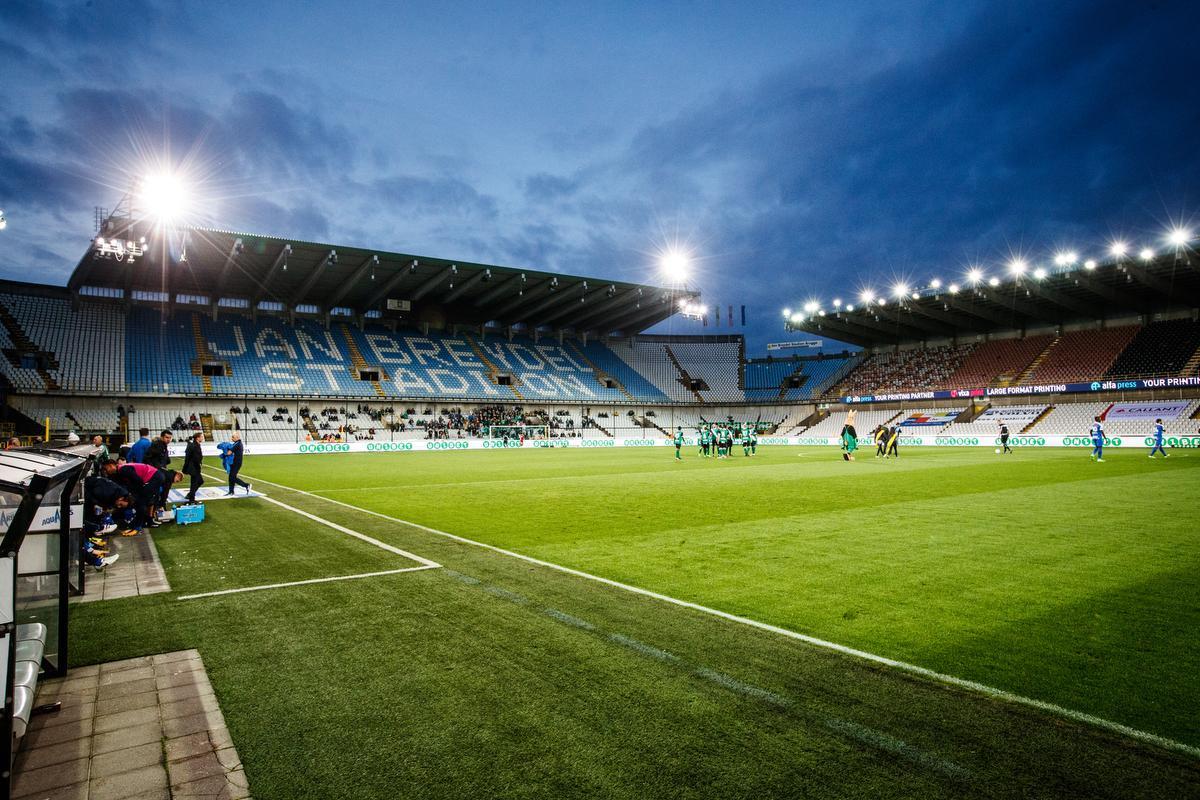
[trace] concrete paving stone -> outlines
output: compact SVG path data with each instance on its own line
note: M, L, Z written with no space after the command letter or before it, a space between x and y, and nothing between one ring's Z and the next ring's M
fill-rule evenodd
M221 800L242 800L248 796L248 789L231 780L225 775L218 775L179 785L172 785L172 798L179 798L213 798Z
M56 788L37 795L38 800L88 800L88 795L89 785L85 782L81 782L69 786Z
M198 651L194 649L175 651L153 655L151 658L154 664L164 664L184 660L197 659L200 657Z
M153 666L152 657L146 656L144 657L138 657L102 664L100 664L100 675L132 669Z
M95 713L99 716L107 715L149 707L158 703L157 693L153 691L147 691L132 695L128 695L100 701L95 704Z
M156 741L106 753L92 759L91 768L91 780L106 777L154 765L162 765L162 748L161 743Z
M209 733L209 737L215 749L221 749L233 747L233 742L228 730L224 727L210 729Z
M235 748L230 747L215 751L217 758L226 769L228 771L240 769L242 765L238 754Z
M160 744L163 737L161 723L155 722L111 732L99 734L93 738L92 752L94 757L118 750L152 742Z
M165 738L170 739L195 733L206 731L215 726L211 725L207 713L200 713L163 721L162 725Z
M215 776L224 776L227 770L211 750L191 759L169 762L168 769L171 785L176 786Z
M213 695L214 693L210 684L201 684L168 688L160 690L157 695L163 703L176 702L193 698Z
M35 748L20 747L14 769L18 772L25 771L76 760L90 756L91 738L84 737Z
M105 733L155 722L159 719L159 711L157 707L152 706L95 717L95 733Z
M34 796L52 789L68 786L88 780L89 758L81 758L70 761L14 774L12 794L13 799Z
M81 719L89 718L95 715L95 702L79 702L73 698L66 700L59 700L62 704L58 711L37 715L37 724L41 727L48 727L75 722ZM54 702L59 699L42 698L39 694L38 705L43 705Z
M106 685L98 688L96 696L98 700L107 700L119 697L145 692L152 692L156 690L156 679L151 677L138 680Z
M99 685L99 674L84 675L76 676L69 673L67 678L53 684L49 681L45 682L47 686L54 685L57 692L64 694L75 693L89 689L93 689Z
M22 748L39 748L77 739L92 736L93 730L93 718L84 718L70 723L48 727L31 727L22 740Z
M128 682L155 677L154 667L148 665L146 666L126 669L119 671L106 673L102 672L99 679L100 687L104 686Z
M165 799L170 797L166 770L160 765L154 765L90 781L90 800L130 800L134 797L160 797Z
M202 731L166 740L165 745L167 762L180 761L196 757L214 751L214 744L211 739L208 731Z
M214 695L206 695L175 702L161 704L162 719L167 720L199 713L219 711L219 706Z
M205 669L204 665L199 659L190 659L164 664L157 665L153 668L155 677L163 677L192 672L204 673Z
M166 689L180 686L195 685L207 681L203 674L193 671L187 671L164 676L155 678L157 689Z
M77 667L70 667L68 674L69 678L84 677L88 677L99 674L100 665L94 664L92 665Z

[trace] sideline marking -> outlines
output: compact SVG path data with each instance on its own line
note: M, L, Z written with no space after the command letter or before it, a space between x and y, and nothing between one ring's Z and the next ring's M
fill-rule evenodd
M1042 711L1196 758L1200 758L1200 748L1093 715L937 671L818 638L759 621L553 563L368 509L267 480L244 475L249 479L307 496L463 543L578 577L755 628L821 648L858 658L996 699Z
M202 598L298 586L359 579L434 569L439 565L423 565L419 566L351 575L319 578L272 584L223 590L180 596L176 600L184 601Z

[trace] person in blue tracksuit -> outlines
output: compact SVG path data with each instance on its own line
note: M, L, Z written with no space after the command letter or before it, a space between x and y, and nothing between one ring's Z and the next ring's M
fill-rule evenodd
M149 429L142 427L139 432L140 437L129 449L126 460L130 463L142 463L145 455L152 443L149 434Z
M244 488L247 494L251 494L251 484L241 480L238 475L242 465L244 448L239 433L235 431L231 435L231 441L218 444L218 448L221 453L222 464L228 473L228 495L234 495L235 486L240 486Z
M1169 457L1169 454L1165 451L1164 444L1164 439L1165 429L1162 418L1155 419L1154 435L1154 444L1149 455L1150 458L1154 458L1156 452L1161 452L1164 458Z
M1103 449L1106 439L1104 433L1103 426L1100 416L1095 416L1091 434L1093 443L1093 449L1091 455L1092 460L1103 463Z

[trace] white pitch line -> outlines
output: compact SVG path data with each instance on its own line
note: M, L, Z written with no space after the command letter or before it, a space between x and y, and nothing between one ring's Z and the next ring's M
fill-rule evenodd
M1200 758L1200 748L1093 715L919 666L807 635L784 628L695 603L546 561L440 530L267 480L254 478L260 482L421 530L439 536L578 577L775 634L814 646L882 665L999 700L1032 708L1077 722L1089 725L1145 743Z
M344 581L383 576L426 570L437 568L436 564L420 566L342 576L327 577L272 584L215 591L177 597L180 601L242 593L340 581Z
M265 495L259 495L258 499L264 500L338 531L358 539L379 548L417 562L427 568L441 567L438 563L383 542L379 540L297 508ZM269 484L279 486L268 481L264 481Z

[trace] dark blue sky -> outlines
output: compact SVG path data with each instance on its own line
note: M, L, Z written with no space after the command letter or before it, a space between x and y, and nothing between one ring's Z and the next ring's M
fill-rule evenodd
M297 3L48 2L4 0L0 7L0 202L11 224L0 235L0 276L62 284L92 235L92 206L114 204L134 173L165 160L182 165L198 179L202 222L238 230L631 280L656 281L656 252L677 241L696 256L693 281L712 302L749 306L751 352L782 335L781 308L903 280L954 279L969 261L995 265L1017 251L1040 263L1060 246L1098 253L1112 235L1155 244L1172 221L1192 222L1200 190L1200 66L1195 42L1200 6L1188 2L728 3L489 3L399 8L393 3L339 3L308 11ZM677 320L676 332L700 330Z

